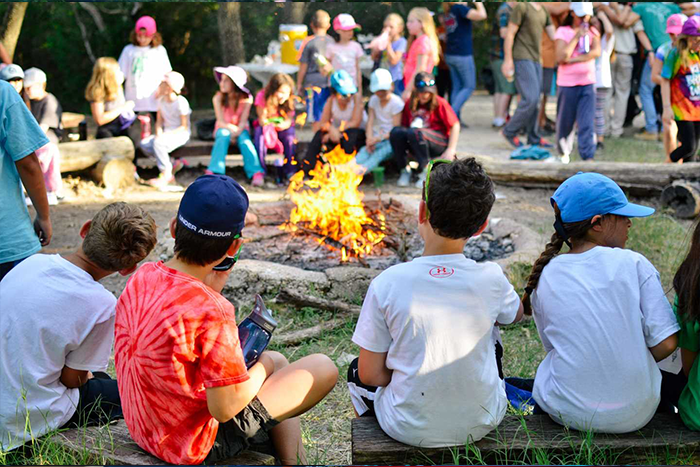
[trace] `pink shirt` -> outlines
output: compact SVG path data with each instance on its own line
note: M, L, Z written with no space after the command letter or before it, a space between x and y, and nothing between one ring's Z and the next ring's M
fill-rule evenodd
M587 61L569 64L560 64L557 71L557 85L565 87L583 86L597 83L596 82L595 60L593 59ZM563 26L556 29L555 40L562 40L567 44L575 37L576 33L574 29L568 26ZM598 36L597 32L593 27L588 33L590 40L591 48L592 46L594 37ZM572 58L581 55L577 47L572 54Z
M254 106L266 107L265 90L263 87L257 94L254 101ZM268 114L268 118L272 118L280 116L278 109L273 112ZM291 113L287 115L287 118L293 118L296 112L292 111Z
M326 54L332 65L335 71L344 70L357 82L357 59L363 56L364 52L361 45L355 41L351 41L347 44L333 43L326 44Z
M249 105L253 103L252 97L250 95L246 98L242 99L238 102L238 106L234 109L231 105L223 107L223 111L224 119L227 124L230 124L243 127L243 129L248 129L248 122L242 122L241 126L240 118L247 103ZM220 127L217 122L215 127L214 134L217 132Z
M404 68L404 83L407 87L409 81L412 79L417 67L417 60L419 55L427 55L427 72L431 73L435 65L433 54L433 45L428 35L424 34L414 40L407 54L406 62Z

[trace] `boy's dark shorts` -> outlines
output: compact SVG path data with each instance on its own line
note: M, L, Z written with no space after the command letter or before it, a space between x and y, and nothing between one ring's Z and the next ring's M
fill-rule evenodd
M220 423L214 444L203 463L209 465L233 458L252 444L264 444L270 441L268 431L280 423L271 417L266 409L256 396L245 408L232 419L225 423Z

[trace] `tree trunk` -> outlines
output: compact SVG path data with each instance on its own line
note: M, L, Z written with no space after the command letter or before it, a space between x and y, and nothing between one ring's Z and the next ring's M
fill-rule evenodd
M2 26L0 29L0 41L6 50L10 59L13 59L16 47L21 30L22 25L27 8L29 2L13 2L8 4L8 9L4 17Z
M218 16L218 23L219 33L222 50L223 63L228 66L245 61L245 53L242 35L242 28L240 16L240 9L241 7L239 2L226 2L219 5Z
M308 6L308 2L300 2L286 1L284 7L284 24L304 24L304 19Z

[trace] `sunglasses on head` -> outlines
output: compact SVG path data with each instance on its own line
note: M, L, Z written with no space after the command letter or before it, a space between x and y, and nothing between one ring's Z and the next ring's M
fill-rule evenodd
M426 206L426 218L429 219L430 215L428 208L428 198L430 178L433 168L439 165L444 164L449 164L453 162L445 159L435 159L430 161L426 169L426 177L424 187L424 198Z
M428 87L431 87L436 85L436 81L433 79L429 80L421 80L417 83L416 84L416 88L421 89Z
M231 257L232 256L227 256L223 261L213 268L213 270L218 271L227 271L231 269L237 262L239 258L242 248L242 244L235 256ZM237 234L233 239L241 238L241 234Z

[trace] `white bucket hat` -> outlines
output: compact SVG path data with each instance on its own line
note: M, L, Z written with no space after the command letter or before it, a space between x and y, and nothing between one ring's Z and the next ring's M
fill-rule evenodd
M237 87L247 94L252 94L245 86L247 82L247 73L241 67L235 66L230 66L226 67L214 67L214 75L217 83L221 81L221 75L225 75L229 77Z

